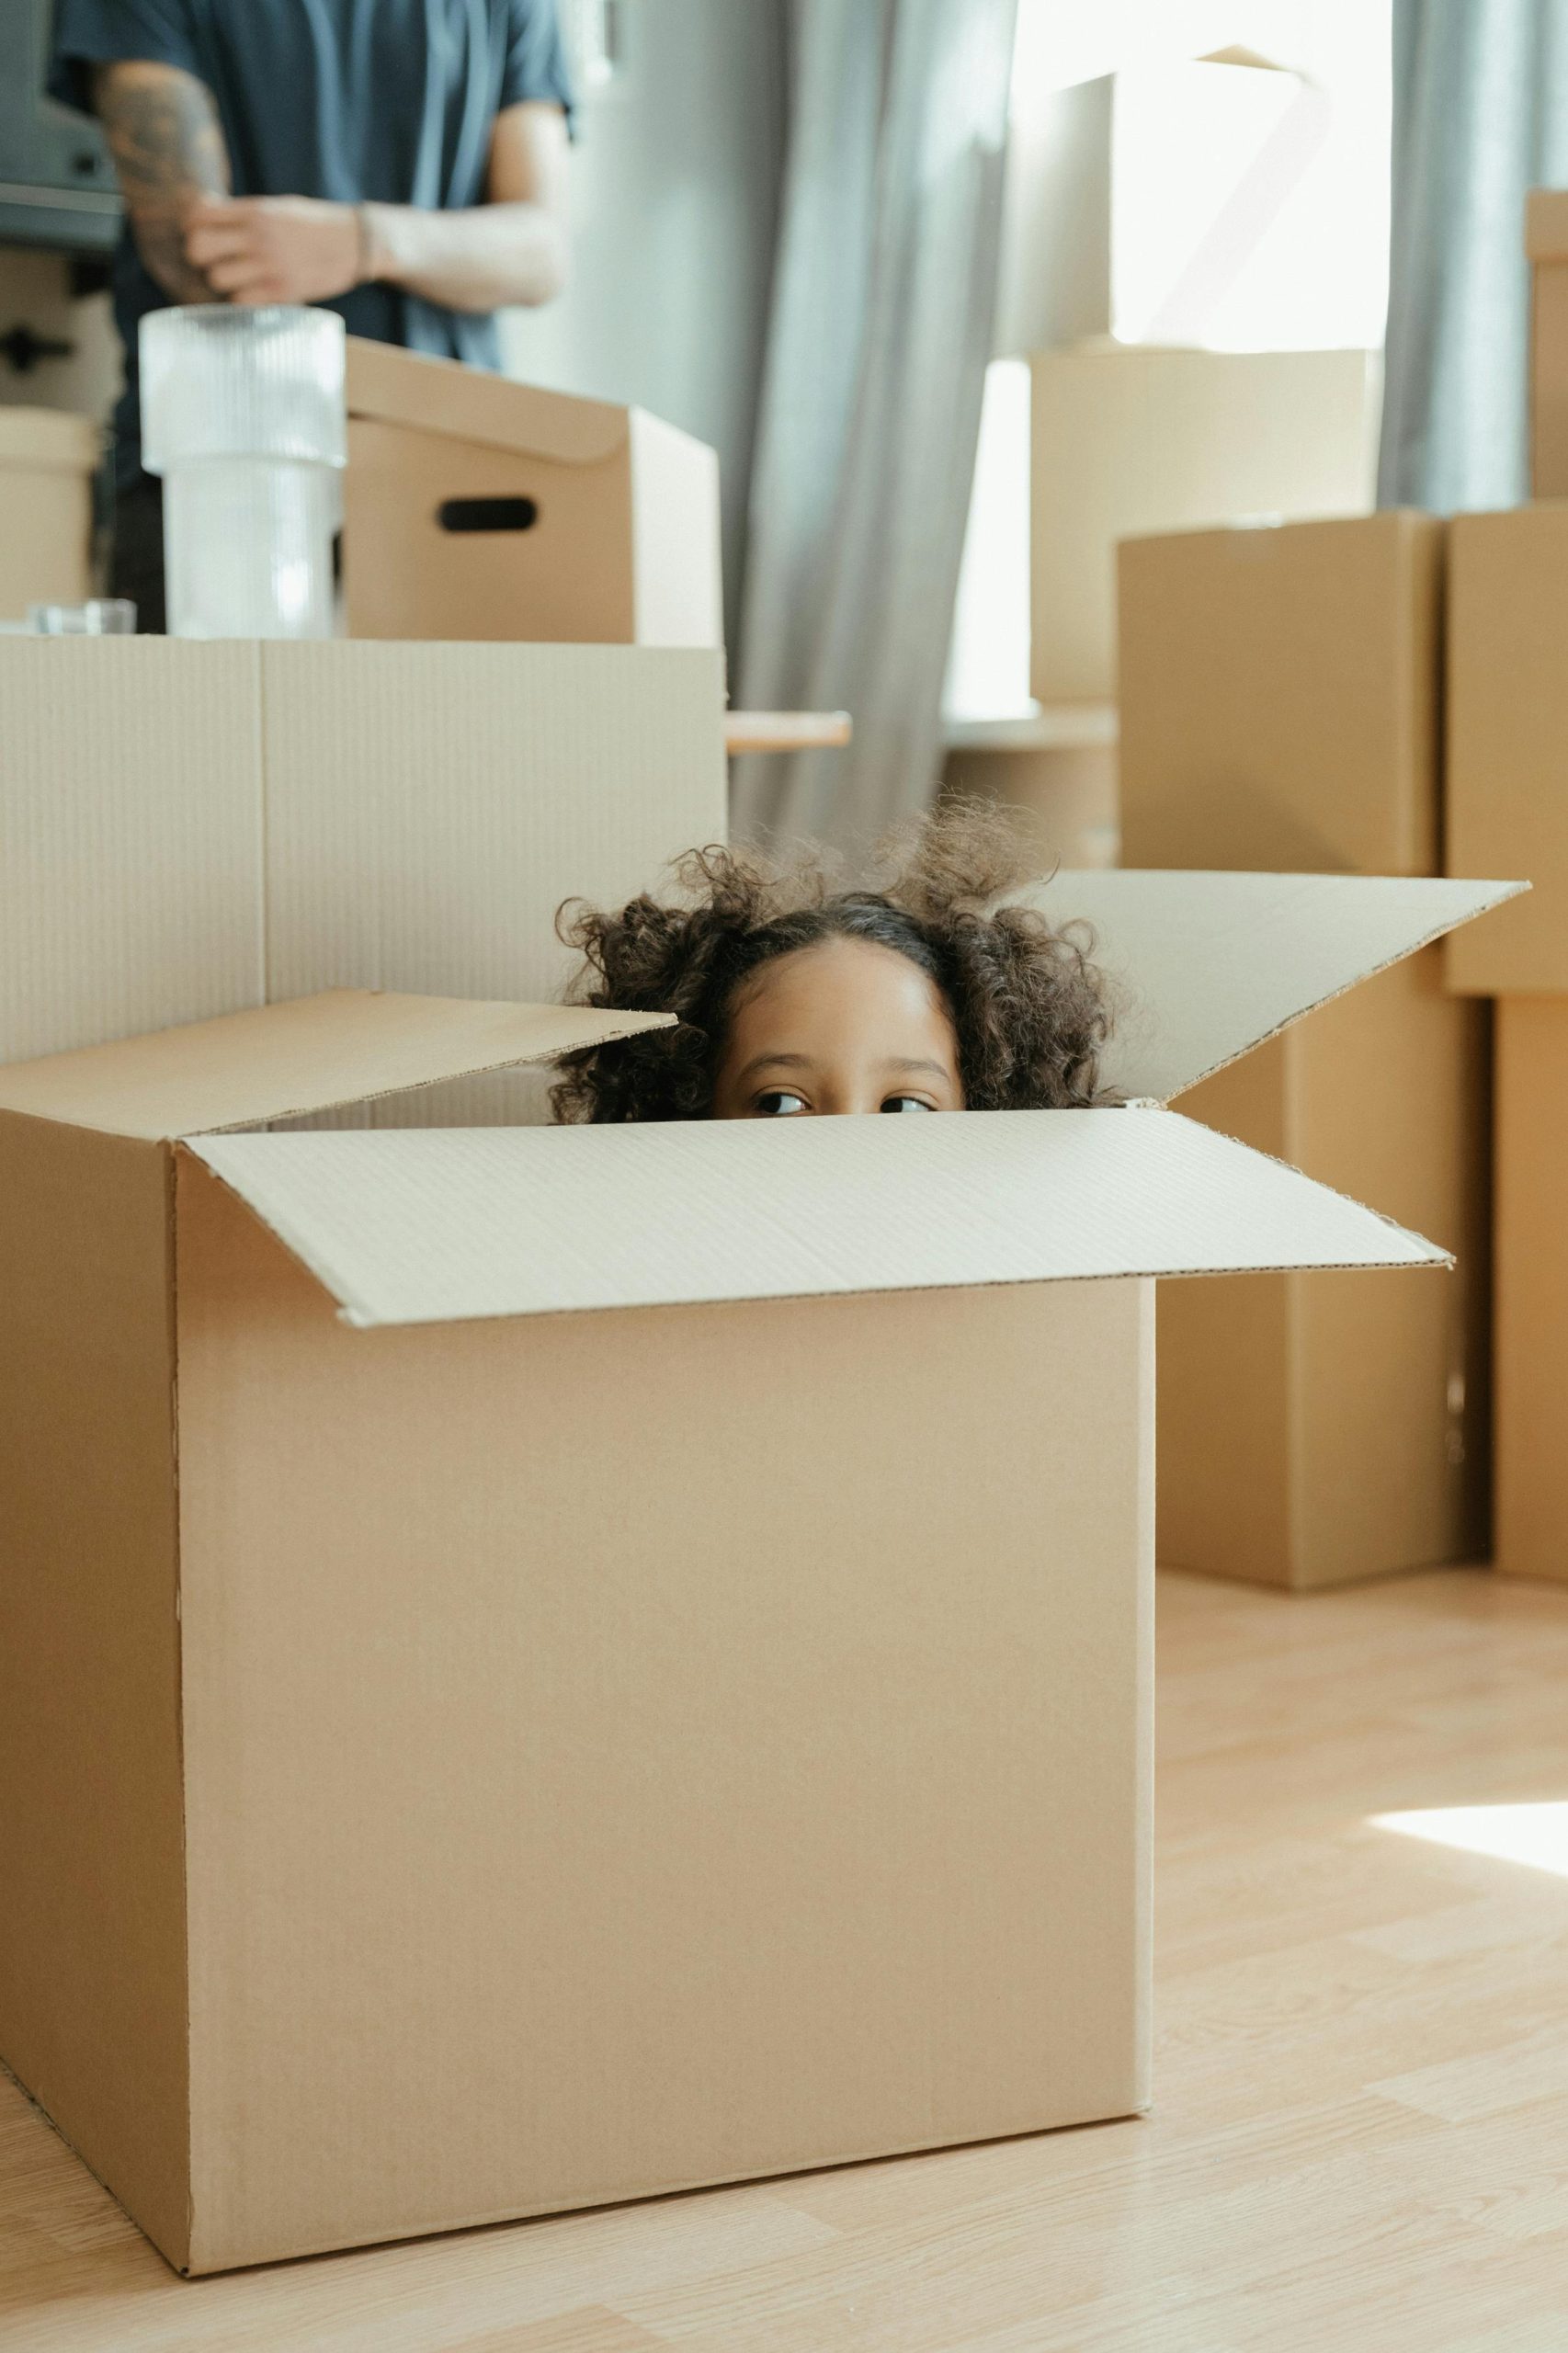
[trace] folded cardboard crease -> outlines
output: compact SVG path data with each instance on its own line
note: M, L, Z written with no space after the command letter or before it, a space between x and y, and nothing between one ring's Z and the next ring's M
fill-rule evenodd
M1432 1245L1165 1108L585 1130L238 1131L365 1084L403 1086L608 1035L632 1017L340 992L0 1071L0 1282L10 1303L0 1405L17 1441L0 1461L0 1747L7 1904L0 1916L0 2052L64 2133L176 2266L193 2272L865 2155L1128 2114L1147 2105L1153 1403L1149 1272L1270 1265L1440 1267ZM1158 983L1108 1079L1162 1100L1307 1006L1506 892L1472 885L1100 875L1056 878L1051 904L1091 913L1129 993Z

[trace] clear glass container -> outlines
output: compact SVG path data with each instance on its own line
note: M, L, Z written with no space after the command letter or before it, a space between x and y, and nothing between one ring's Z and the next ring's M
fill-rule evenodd
M144 316L140 332L142 458L147 470L163 477L168 633L182 637L316 638L334 633L333 540L341 517L340 472L346 458L344 322L334 313L309 308L209 305L162 310Z
M91 599L82 604L36 603L28 608L28 629L30 633L48 635L117 635L136 633L137 608L132 600L122 598Z

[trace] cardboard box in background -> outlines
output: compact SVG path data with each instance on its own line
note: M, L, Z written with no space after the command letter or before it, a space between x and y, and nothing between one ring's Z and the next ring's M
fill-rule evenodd
M724 835L723 674L718 652L582 647L255 643L0 638L0 1061L31 1057L339 985L544 1000L558 996L575 961L553 933L556 907L571 895L610 905L655 884L672 857ZM437 1090L397 1117L513 1119L540 1091L514 1076Z
M945 798L994 801L1007 813L1037 872L1105 867L1117 863L1118 819L1116 713L1079 708L1047 713L1017 722L950 722L942 788Z
M1447 761L1447 869L1506 871L1529 878L1533 890L1472 942L1454 941L1447 950L1448 983L1458 991L1485 995L1568 993L1568 502L1455 517L1450 527Z
M1345 350L1238 354L1175 348L1085 346L1032 354L1031 507L1032 694L1043 703L1113 700L1116 690L1116 542L1121 539L1258 517L1285 519L1359 514L1370 506L1375 472L1378 369L1371 354Z
M1152 1498L1149 1273L1268 1265L1432 1267L1431 1245L1158 1107L914 1121L704 1122L540 1131L233 1133L237 1127L537 1051L609 1019L540 1008L331 995L6 1070L0 1109L6 1414L27 1442L1 1451L0 2050L74 2144L179 2266L191 2271L1130 2111L1148 2099ZM1459 883L1103 874L1056 879L1043 903L1095 922L1110 968L1140 998L1106 1072L1131 1097L1176 1092L1312 1002L1493 898ZM814 1467L787 1509L735 1514L783 1460ZM115 943L86 938L84 961L114 972Z
M1006 181L996 349L1023 353L1097 335L1177 346L1205 343L1215 310L1250 261L1314 157L1312 119L1326 107L1325 93L1254 52L1166 58L1059 87L1020 74L1013 97Z
M1568 1145L1568 996L1514 996L1497 1005L1495 1424L1494 1567L1502 1573L1568 1583L1568 1230L1563 1199L1564 1147Z
M1530 448L1531 495L1540 500L1568 497L1568 189L1531 190L1527 202L1526 251L1531 265Z
M52 410L0 405L0 620L20 620L32 602L80 603L93 594L92 562L93 480L100 457L101 433L88 419Z
M543 390L449 362L351 337L347 347L348 461L344 481L343 572L347 633L353 638L616 642L655 646L714 646L723 642L718 467L714 451L645 412Z
M1356 518L1187 533L1125 541L1119 551L1119 696L1122 854L1128 865L1419 874L1442 871L1440 767L1444 523L1424 514L1393 510Z
M1455 1254L1456 1273L1445 1287L1422 1287L1401 1276L1368 1288L1345 1276L1267 1275L1164 1290L1159 1304L1158 1556L1163 1564L1290 1588L1314 1588L1484 1556L1489 1494L1489 1008L1447 994L1437 949L1368 982L1186 1097L1189 1114L1415 1226Z

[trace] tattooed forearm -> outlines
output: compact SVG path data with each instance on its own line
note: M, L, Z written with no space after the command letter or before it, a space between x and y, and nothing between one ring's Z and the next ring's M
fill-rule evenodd
M184 222L190 205L199 199L225 197L230 188L229 159L213 97L203 82L176 67L131 60L100 67L94 80L94 103L107 136L139 252L148 270L177 302L220 301L201 271L187 261L184 245Z

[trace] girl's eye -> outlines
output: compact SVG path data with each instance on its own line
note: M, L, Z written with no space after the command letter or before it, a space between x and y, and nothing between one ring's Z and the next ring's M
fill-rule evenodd
M895 1095L885 1099L880 1106L881 1112L900 1114L903 1113L934 1111L935 1107L922 1098L907 1095Z
M808 1107L800 1096L786 1090L772 1090L758 1096L755 1108L758 1116L769 1118L788 1116L804 1112Z

